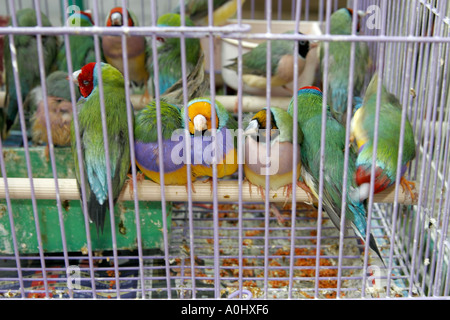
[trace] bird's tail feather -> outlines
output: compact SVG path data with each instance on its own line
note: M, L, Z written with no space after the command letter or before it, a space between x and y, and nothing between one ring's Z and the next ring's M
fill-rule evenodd
M363 243L365 243L367 226L366 214L367 210L367 200L362 202L358 202L357 204L353 202L349 206L354 216L354 220L352 222L352 226L356 234L359 236ZM382 262L385 267L385 264L378 247L375 239L372 233L369 236L369 246L378 256Z
M97 236L99 236L100 232L100 230L103 235L104 224L106 215L106 210L108 206L108 201L106 201L102 204L99 203L94 193L91 193L90 198L88 202L88 209L89 215L91 220L95 223L97 231Z

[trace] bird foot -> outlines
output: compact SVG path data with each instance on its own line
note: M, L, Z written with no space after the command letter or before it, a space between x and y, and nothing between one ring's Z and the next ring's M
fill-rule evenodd
M278 224L283 225L285 221L284 220L283 215L282 217L281 213L275 204L276 203L270 203L270 210L275 216L277 220Z
M49 147L48 142L47 144L44 151L45 157L47 162L49 162L50 158L49 160Z
M238 100L237 98L234 106L233 112L236 114L238 113Z
M212 195L213 189L213 177L209 177L201 182L206 183L210 183L210 189Z
M400 181L400 183L402 187L404 192L406 192L406 190L408 190L410 194L412 200L414 201L416 197L412 189L415 188L415 183L411 181L406 180L403 176Z
M306 192L309 200L304 202L310 205L313 205L313 201L312 192L310 188L303 182L299 181L297 181L296 185ZM288 199L290 196L291 198L293 188L292 185L293 184L289 184L285 186L284 185L283 193L286 197L286 203Z
M150 97L151 98L148 90L147 85L143 94L140 99L140 103L142 106L146 106L150 101Z
M191 188L192 192L196 193L196 190L195 190L193 182L191 180ZM188 193L188 184L187 182L185 186L186 188L186 193Z
M130 196L133 197L134 191L134 186L133 181L132 174L128 173L130 174L127 174L128 179L129 191ZM141 172L137 172L136 177L136 181L137 179L138 184L142 183L143 180L145 180L145 175Z

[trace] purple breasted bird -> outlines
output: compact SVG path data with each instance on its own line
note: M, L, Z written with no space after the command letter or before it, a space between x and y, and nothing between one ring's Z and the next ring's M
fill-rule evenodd
M143 109L136 114L134 135L135 141L135 152L136 164L143 174L153 181L160 184L160 164L159 155L162 151L164 162L164 185L187 185L188 181L186 162L186 155L182 151L182 146L183 142L176 138L177 130L180 130L177 137L182 139L183 135L182 124L182 117L179 108L161 99L160 102L163 145L163 150L161 151L158 144L157 119L156 101L154 100ZM196 181L193 175L191 182Z
M188 121L188 129L191 136L191 154L192 172L196 177L205 176L211 180L213 176L213 164L217 163L217 176L220 178L230 175L237 171L238 166L236 144L236 139L234 130L237 129L237 122L218 100L213 107L210 99L206 97L202 97L190 100L187 106L182 108L180 112L183 119L183 128L185 124L184 111L187 107ZM213 116L211 106L215 111L215 127L212 122ZM212 130L216 130L216 141L212 137Z

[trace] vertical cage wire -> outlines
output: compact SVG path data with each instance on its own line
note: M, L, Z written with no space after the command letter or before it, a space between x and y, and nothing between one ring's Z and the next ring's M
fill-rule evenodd
M261 202L248 204L243 199L244 176L242 163L233 178L239 195L237 203L224 205L219 199L220 181L217 177L217 165L213 164L212 203L195 203L189 173L186 202L172 204L166 201L167 187L161 184L162 251L150 250L144 246L141 218L141 201L136 190L133 195L137 239L135 253L125 253L117 248L118 237L114 206L110 192L109 208L112 249L102 257L96 256L93 247L96 240L91 239L86 201L81 202L85 225L88 267L83 267L91 287L83 290L67 289L67 298L74 298L78 291L96 298L114 293L119 299L126 291L140 297L181 298L253 297L323 298L330 292L336 293L334 297L357 296L362 298L377 297L370 282L371 263L368 244L358 246L354 244L356 238L336 231L322 211L323 180L326 170L321 160L319 199L313 224L306 223L310 218L298 207L300 203L293 198L286 212L291 214L288 226L275 226L270 215L271 200L267 191ZM387 284L386 297L430 298L447 297L449 292L448 243L449 204L448 197L450 118L449 112L448 31L450 7L445 1L350 1L348 5L353 9L352 35L341 40L352 42L350 57L354 57L355 45L360 41L368 41L373 62L372 70L382 74L388 89L398 97L403 106L401 129L406 119L411 119L418 147L416 157L406 176L417 182L418 204L411 206L400 203L399 197L402 192L397 173L393 203L375 203L372 178L368 210L368 231L373 230L378 240L388 244L383 251L388 263L383 280ZM54 270L63 271L60 283L72 277L68 271L73 259L83 259L83 255L69 252L67 248L68 235L65 227L55 151L51 136L49 109L46 93L42 40L45 34L38 14L38 25L33 32L37 40L38 59L49 141L49 159L55 185L55 199L63 250L57 255L48 255L44 249L45 232L39 218L40 206L34 188L34 171L27 142L25 117L18 72L14 68L26 169L31 190L31 201L38 247L34 256L21 255L17 234L11 233L13 253L4 258L16 264L14 268L0 267L0 271L14 271L16 276L0 276L1 297L6 297L7 290L2 288L2 278L18 282L18 294L23 298L35 293L42 294L47 298L54 297L49 278ZM188 28L178 34L181 47L183 105L188 103L185 38L206 37L209 47L209 82L210 96L213 101L222 97L217 91L220 85L213 51L216 37L235 37L238 41L238 88L236 92L236 110L239 129L244 129L244 101L247 97L242 80L244 42L248 40L267 41L267 71L271 68L270 56L271 40L285 37L291 40L306 39L301 36L290 37L273 33L273 25L284 18L283 12L288 8L296 30L306 21L311 21L313 3L309 1L264 1L266 29L258 33L247 33L242 20L248 14L253 21L258 9L253 0L237 8L237 29L213 26L213 1L208 1L208 25L196 30ZM140 9L142 33L148 37L155 67L154 79L157 120L158 146L163 146L156 37L162 35L175 36L169 31L156 31L156 19L167 8L158 1L132 3ZM327 42L335 40L330 31L330 15L341 5L341 1L319 1L316 20L322 24L324 35L309 37L323 42L325 49L324 58L321 159L325 157L324 142L328 76L327 63L330 58ZM131 157L131 180L134 186L138 186L134 155L132 91L128 69L128 53L123 50L127 118ZM381 28L370 28L362 22L363 36L356 36L356 8L364 10L372 4L381 8ZM3 154L0 163L5 189L5 205L11 230L15 229L14 205L8 192L7 160ZM53 10L46 1L9 1L4 5L7 15L26 7L40 8L47 15ZM109 8L105 3L87 2L92 7L95 24L102 27ZM112 190L104 102L101 98L103 132L109 191ZM54 25L66 48L69 74L72 73L69 38L75 31ZM13 25L7 33L12 59L16 63L14 39L20 29L12 14ZM273 91L268 81L266 89L267 130L269 136ZM94 38L96 61L101 62L100 36L111 31L99 29L89 35ZM44 290L29 289L29 271L38 272ZM125 289L125 271L134 271L132 278L139 286ZM75 126L78 132L75 93L77 88L70 84ZM112 278L116 283L109 289L97 289L98 281L108 281ZM280 257L277 250L288 248L287 263L277 265ZM124 47L129 29L125 27L117 31ZM242 133L238 131L238 155L243 153ZM164 182L164 160L160 154L160 179ZM346 140L348 146L351 115L347 115ZM322 281L337 281L334 287L323 289ZM314 262L312 266L300 266L295 263L302 259ZM185 1L181 1L182 26L185 26ZM380 109L381 85L377 89L377 116ZM109 267L97 267L97 262L106 260L113 262ZM131 1L114 1L115 6L131 6ZM299 258L297 249L314 249ZM337 270L330 278L322 275L324 270ZM101 71L99 77L100 96L104 97ZM98 276L99 271L112 271L111 277ZM363 249L364 253L348 253L351 247ZM60 23L66 20L68 12L61 10ZM26 261L37 262L30 268L21 266ZM351 76L348 97L352 97L353 80ZM50 267L52 261L61 261L58 268ZM274 286L277 280L285 280L283 287ZM333 266L322 266L324 260L334 262ZM131 267L121 266L124 261L134 262ZM349 183L344 166L344 187ZM341 230L347 229L344 217L341 221ZM6 148L2 139L0 149L4 155ZM172 217L171 232L167 220L170 213ZM272 178L266 175L266 191ZM249 239L256 243L255 248L248 247ZM349 146L345 148L345 157L348 161ZM168 3L169 8L178 5L176 1ZM181 248L185 243L188 247L183 255ZM379 134L376 116L375 137ZM331 251L332 242L340 249ZM294 195L296 190L294 169L293 184ZM298 70L297 62L293 65L294 73ZM351 59L350 74L355 67ZM294 93L299 84L295 78ZM211 114L217 112L211 104ZM236 259L236 264L224 265ZM347 109L352 110L350 98ZM80 193L86 194L83 184ZM76 152L81 156L79 144ZM372 161L376 159L376 146ZM249 237L251 230L257 235ZM248 286L252 280L256 287Z

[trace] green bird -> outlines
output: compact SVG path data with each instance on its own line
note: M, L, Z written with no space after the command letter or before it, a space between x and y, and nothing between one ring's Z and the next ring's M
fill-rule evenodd
M293 81L294 77L294 60L298 59L298 76L302 74L306 64L306 59L308 52L318 44L310 44L309 41L298 41L298 52L294 55L294 47L295 41L285 40L271 40L271 87L281 87L288 89L284 86ZM260 44L248 52L242 55L243 75L242 77L243 83L253 88L262 89L266 89L267 77L267 41L260 43ZM223 67L237 72L237 57L231 60L233 62ZM289 31L285 34L293 34L293 31Z
M40 73L39 64L37 60L38 55L37 42L37 37L33 35L14 35L14 41L20 85L21 95L21 100L24 101L29 92L36 86L40 84ZM11 51L9 44L9 37L7 34L4 42L8 44L4 48L6 86L6 113L4 118L6 128L3 129L4 135L10 130L16 119L18 111L17 91L14 78ZM48 36L42 36L44 70L47 75L52 71L57 53L58 43L56 36ZM29 8L16 11L17 25L21 27L33 27L37 25L36 11ZM51 26L49 19L41 12L42 26L47 27ZM13 25L11 20L10 25Z
M87 202L90 219L95 223L98 232L103 230L107 207L109 207L107 177L106 157L105 153L98 82L98 68L101 68L103 82L104 102L106 117L112 188L113 201L115 205L127 177L130 166L130 154L128 128L125 91L123 76L119 70L106 63L89 63L80 70L73 73L73 80L79 85L79 89L82 96L77 104L77 110L80 135L80 145L82 152L82 159L78 159L74 122L71 125L71 144L75 165L76 176L79 188L82 182L80 178L79 167L79 161L83 163L84 171Z
M180 85L182 77L181 43L179 38L165 38L157 37L161 45L157 49L158 54L159 82L159 94L164 97L167 93L172 95L175 89L171 87L176 86L178 94L174 97L179 101L175 101L171 96L169 102L174 103L180 103L182 100L182 91L180 91ZM188 100L203 95L203 91L208 88L204 84L208 82L205 76L203 67L204 63L204 55L198 38L185 38L186 58L186 72L189 79L188 86ZM173 13L168 13L159 17L157 23L157 27L177 27L181 26L181 22L180 15ZM154 73L154 66L151 50L147 65L151 77L156 80ZM186 26L194 26L192 21L186 17ZM195 75L193 78L191 74ZM201 89L199 92L199 86Z
M236 13L238 5L238 0L213 0L213 19L214 25L222 25L226 24L227 20L233 16ZM196 25L208 25L208 0L186 0L185 3L185 13L190 19L194 21ZM177 6L174 13L180 14L180 8L181 7ZM242 6L246 0L241 0L241 4Z
M72 59L72 70L78 70L88 63L96 61L95 55L94 40L93 36L77 35L70 35L69 37L71 57ZM95 26L90 14L86 12L80 11L81 12L76 12L68 17L67 22L67 26L90 27ZM68 71L66 50L66 46L62 42L57 57L57 62L58 70L64 71Z
M134 135L135 141L135 152L136 164L143 174L155 182L160 183L160 174L159 157L160 151L158 143L157 124L156 101L154 100L136 114ZM186 156L184 153L179 159L179 152L175 158L174 155L180 142L172 139L177 130L182 128L182 116L178 107L169 103L164 100L160 100L163 145L164 173L164 181L165 185L187 185L188 181ZM191 182L195 181L195 177L192 175Z
M211 182L213 175L213 163L216 163L217 177L220 178L231 175L238 170L236 137L234 135L237 128L237 122L234 118L219 101L215 101L214 106L215 113L214 118L211 110L212 102L210 98L206 97L199 97L188 102L187 106L182 108L180 112L183 120L182 123L184 128L185 122L185 108L187 108L187 121L188 125L187 129L191 136L191 153L192 173L197 177L206 176ZM216 130L216 137L214 142L212 139L212 134L211 130ZM215 117L215 126L213 126L213 120Z
M351 42L345 41L332 41L328 43L329 47L328 74L328 91L329 103L332 113L339 122L345 125L346 121L346 113L348 101L348 87L351 75L353 78L353 97L359 97L363 88L365 76L371 64L367 42L355 42L354 69L354 74L350 75L350 64ZM330 33L334 35L350 35L352 31L352 9L342 8L332 13L330 21ZM320 48L320 62L322 77L325 67L325 43L321 43ZM359 32L359 20L356 31ZM358 13L358 20L362 14Z
M378 138L377 146L374 193L378 193L394 184L396 180L402 109L400 102L394 95L388 92L382 83L379 117ZM375 121L377 98L378 75L374 74L365 94L362 106L356 110L351 122L351 137L356 143L359 151L356 163L357 168L355 178L357 183L364 191L361 197L366 198L369 196L369 186L371 176L374 140ZM415 183L405 180L404 175L410 162L415 158L416 150L415 146L414 133L410 122L406 119L404 131L403 151L401 167L401 184L404 190L408 190L413 200L415 196L411 188Z
M321 90L316 87L304 87L298 90L298 121L303 133L303 139L301 145L302 178L318 200L319 198L320 160L322 121L322 104L323 98ZM328 106L326 122L324 166L323 191L322 201L324 209L337 229L340 230L343 185L345 141L346 128L332 116ZM350 148L348 167L348 176L346 194L346 205L345 212L346 222L351 224L355 232L364 243L366 237L366 231L367 227L365 202L360 200L358 186L354 179L356 168L355 164L356 154ZM371 233L369 245L383 261L374 237ZM294 111L292 98L287 111L292 115Z
M270 107L270 136L267 140L266 132L267 124L267 109L265 108L255 114L244 131L245 141L244 153L245 162L243 167L245 176L249 183L258 187L262 197L264 197L264 190L266 186L266 176L269 175L269 186L270 190L277 190L283 187L286 198L286 202L292 192L293 169L296 167L296 184L310 194L310 190L303 182L299 181L301 169L300 144L303 138L303 134L299 125L297 132L297 163L293 163L294 146L293 141L294 137L292 116L283 109L276 107ZM279 223L283 223L283 220L279 211L275 205L271 202L271 206ZM268 144L270 144L270 157L267 161L267 152Z

